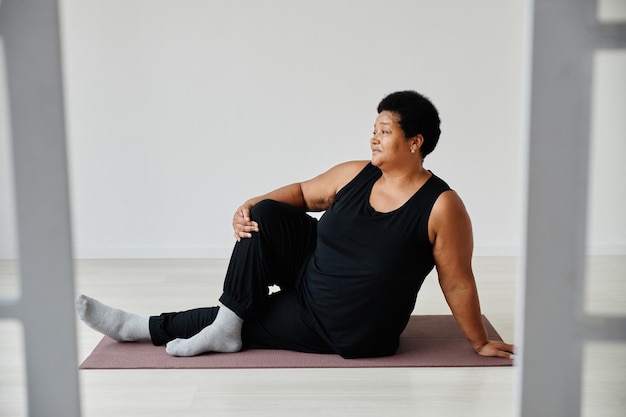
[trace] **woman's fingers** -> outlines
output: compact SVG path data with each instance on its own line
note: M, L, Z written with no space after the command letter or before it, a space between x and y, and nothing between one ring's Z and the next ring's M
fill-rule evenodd
M236 234L235 232L236 237L243 238L248 238L252 237L252 232L258 232L258 225L254 222L247 222L246 224L242 225L240 225L236 230Z
M258 224L255 222L250 220L250 208L246 206L242 206L238 208L233 217L233 226L235 238L240 242L242 238L250 238L253 232L258 232Z
M505 358L510 359L514 359L514 346L503 342L495 341L489 341L485 346L480 348L478 352L480 355L487 356L493 356Z

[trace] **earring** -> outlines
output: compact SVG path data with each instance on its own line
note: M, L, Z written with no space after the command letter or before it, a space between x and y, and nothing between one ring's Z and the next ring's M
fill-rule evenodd
M411 153L415 153L415 150L413 149L411 149Z

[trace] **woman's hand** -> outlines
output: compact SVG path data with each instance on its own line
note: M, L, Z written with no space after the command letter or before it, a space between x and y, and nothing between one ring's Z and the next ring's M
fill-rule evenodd
M252 203L246 202L241 206L237 209L233 217L233 223L234 235L238 242L243 238L248 238L252 237L252 232L258 232L258 224L250 219L250 211L253 205Z
M486 343L479 347L475 349L477 354L484 356L492 356L505 358L510 359L514 359L514 347L513 345L498 341L487 341Z

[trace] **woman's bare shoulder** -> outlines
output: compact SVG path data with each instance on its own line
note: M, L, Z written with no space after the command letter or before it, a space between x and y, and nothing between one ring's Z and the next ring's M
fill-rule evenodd
M330 169L335 170L338 174L338 175L350 177L350 179L354 178L370 161L364 160L356 160L352 161L349 161L341 163Z
M302 192L308 207L317 210L324 210L328 208L334 200L336 193L347 184L366 166L369 161L347 161L334 166L325 172L310 180L301 183Z
M332 168L328 172L333 179L335 186L336 191L338 191L350 182L358 173L362 171L365 166L370 162L368 161L349 161L339 164Z

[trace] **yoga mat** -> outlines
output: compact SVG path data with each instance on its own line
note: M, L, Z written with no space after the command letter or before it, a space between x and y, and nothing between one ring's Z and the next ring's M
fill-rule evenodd
M477 355L462 333L452 315L422 315L411 317L406 329L401 336L399 349L395 355L381 358L351 359L344 359L338 355L304 353L282 350L250 349L235 353L210 353L194 357L181 358L168 355L163 346L156 347L148 343L119 343L107 337L103 338L81 365L79 369L189 369L212 368L335 368L376 367L463 367L512 366L512 360ZM502 340L487 318L482 316L490 340Z

